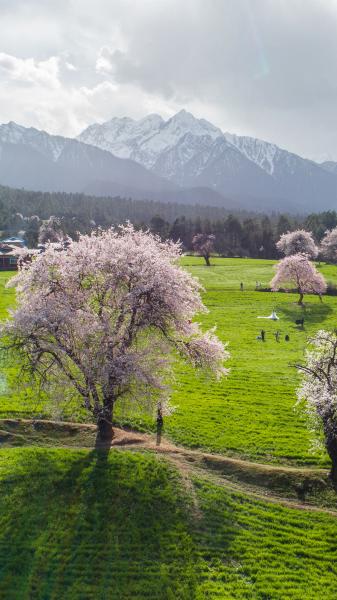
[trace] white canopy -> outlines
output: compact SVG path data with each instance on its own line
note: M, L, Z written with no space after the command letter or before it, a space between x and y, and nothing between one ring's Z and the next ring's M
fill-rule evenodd
M273 321L279 320L279 318L274 310L273 310L271 315L266 317L262 316L258 316L257 318L268 319L275 320Z

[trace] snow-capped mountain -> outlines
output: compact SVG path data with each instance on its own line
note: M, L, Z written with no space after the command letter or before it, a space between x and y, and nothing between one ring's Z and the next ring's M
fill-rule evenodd
M148 169L156 170L156 164L160 155L165 154L175 148L188 136L188 142L182 146L178 159L179 163L188 162L195 154L198 144L207 146L218 137L223 137L222 131L203 119L196 119L188 112L183 110L166 122L158 115L152 114L138 121L125 117L120 119L114 118L107 122L100 125L95 124L90 126L77 137L79 141L104 149L121 158L129 158L140 163ZM165 175L167 179L174 179L174 173L168 165Z
M53 136L43 131L38 130L34 128L25 128L12 121L7 124L0 125L0 142L4 143L17 145L20 144L28 145L49 158L54 161L57 161L67 142L67 138L59 136Z
M102 148L118 156L131 158L156 174L183 187L200 186L207 187L235 200L239 205L255 209L268 208L284 210L312 210L318 201L323 202L329 208L337 206L337 180L336 173L316 163L284 150L273 144L254 138L225 133L204 119L197 119L191 114L183 110L165 122L159 115L150 115L138 121L130 118L114 118L102 124L94 124L83 131L78 138L80 141Z
M226 196L237 196L239 180L241 196L253 190L253 196L264 195L271 185L265 173L230 142L226 138L220 129L203 119L197 119L191 114L183 110L165 122L159 115L150 115L138 121L128 118L115 118L101 125L91 125L77 138L82 142L108 150L117 156L131 158L158 175L183 187L207 187Z
M33 128L26 128L12 122L0 126L0 184L44 191L65 191L98 193L103 187L109 195L125 195L154 198L162 192L167 193L178 188L175 184L159 177L132 160L115 157L110 153L69 138L51 135Z
M181 111L166 121L158 115L150 115L138 121L128 118L114 118L105 123L91 125L76 140L21 126L12 122L0 126L0 184L34 190L84 192L96 195L116 195L167 201L197 203L253 210L272 210L297 212L337 208L337 163L318 164L282 149L273 144L254 138L225 133L204 119L197 119L187 111Z
M167 202L200 203L218 206L228 205L228 201L214 190L202 187L182 188L169 180L158 176L133 160L114 156L109 152L73 139L51 135L33 128L27 128L11 122L0 126L0 184L40 191L53 191L82 192L99 196L117 196L150 199Z
M278 153L283 152L276 145L257 139L245 136L239 136L226 132L224 135L226 139L236 147L243 154L250 160L252 161L260 167L270 175L273 175L275 164L275 160Z
M320 166L327 171L333 173L337 174L337 162L331 161L326 161L322 163L321 162Z

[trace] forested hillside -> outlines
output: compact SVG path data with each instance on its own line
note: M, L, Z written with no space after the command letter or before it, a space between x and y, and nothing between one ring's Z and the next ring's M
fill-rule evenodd
M326 230L337 226L337 212L331 211L309 215L266 214L243 211L228 211L222 208L189 204L185 205L117 197L113 198L89 196L82 194L52 193L34 192L9 188L0 186L0 231L5 235L23 233L27 240L29 246L36 246L41 222L53 215L62 219L62 230L73 238L79 232L88 232L98 227L106 228L112 224L118 224L130 220L136 227L149 228L164 239L181 240L186 251L192 250L192 240L194 235L201 232L215 235L215 251L224 256L244 256L256 258L273 258L277 256L275 244L282 233L300 227L309 228L319 242Z

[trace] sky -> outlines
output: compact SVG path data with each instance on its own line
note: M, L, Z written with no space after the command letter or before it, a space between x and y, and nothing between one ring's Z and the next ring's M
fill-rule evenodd
M159 113L166 119L183 108L214 123L224 131L261 138L306 157L316 160L337 160L337 0L94 0L0 0L0 123L11 121L68 136L76 136L89 124L106 121L115 116L141 118L150 113Z

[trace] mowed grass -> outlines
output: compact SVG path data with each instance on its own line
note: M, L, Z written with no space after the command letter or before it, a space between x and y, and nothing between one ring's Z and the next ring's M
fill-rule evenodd
M192 447L201 447L211 451L229 454L263 462L328 465L326 454L317 448L313 449L312 439L303 415L296 407L296 388L300 381L293 364L302 359L307 338L320 328L336 328L337 297L326 296L322 304L315 296L307 296L304 310L296 304L297 295L255 291L256 280L267 287L273 275L273 261L246 259L212 259L212 266L207 268L201 258L187 256L182 259L182 265L201 281L205 289L203 299L210 312L198 318L206 328L217 326L217 333L224 342L228 341L231 358L228 364L231 372L227 378L219 382L201 377L185 365L177 369L172 400L177 409L173 416L166 419L165 433L177 442ZM0 400L0 416L58 416L35 397L25 391L8 393L3 381ZM154 427L153 417L129 414L117 409L117 422L146 430ZM0 317L5 317L7 307L14 303L13 289L5 290L3 286L9 274L0 273ZM337 267L322 265L321 270L329 281L337 281ZM281 319L276 322L257 318L270 315L274 308ZM306 325L303 330L295 325L295 320L304 316ZM266 333L266 341L262 342L256 339L263 327ZM88 417L81 412L71 418L82 420ZM280 342L276 342L274 332L280 330ZM15 376L14 366L6 376ZM244 283L244 292L240 291L240 282ZM284 341L286 333L290 338L289 342Z
M202 379L191 369L184 366L178 372L175 392L171 401L177 408L175 414L167 421L166 430L176 441L191 446L202 446L213 451L243 456L265 462L272 461L320 464L326 461L325 454L317 450L312 452L312 442L304 417L296 408L296 388L300 382L297 372L292 365L296 362L302 360L307 338L318 329L336 327L337 297L325 297L322 304L316 296L307 296L305 309L300 308L296 303L297 295L255 291L256 280L267 287L273 275L273 261L245 259L212 259L212 267L206 267L202 258L184 257L183 264L194 276L198 277L205 289L203 299L210 312L199 319L206 328L217 325L217 333L224 342L228 340L231 359L228 364L231 370L229 376L220 382ZM323 266L322 270L328 279L336 281L337 267ZM270 315L275 309L280 319L276 322L257 318ZM295 320L304 316L305 325L303 330L295 325ZM256 339L263 327L266 333L265 343ZM275 339L274 334L278 329L281 335L279 344ZM240 282L244 283L244 292L240 291ZM290 339L288 343L284 340L287 333Z
M193 504L178 475L168 464L148 454L112 450L109 454L86 451L31 449L0 450L0 598L8 600L60 600L103 600L110 598L117 600L149 599L153 600L252 599L333 600L336 596L336 550L337 522L334 516L322 513L312 513L255 500L245 495L227 490L201 479L194 480L195 497Z
M42 402L34 395L23 387L20 388L20 382L16 382L18 373L17 364L9 365L0 353L0 416L6 416L10 415L19 417L42 416L49 416ZM0 320L7 319L10 315L9 310L15 308L15 290L12 288L6 288L7 281L16 273L10 272L0 272Z

